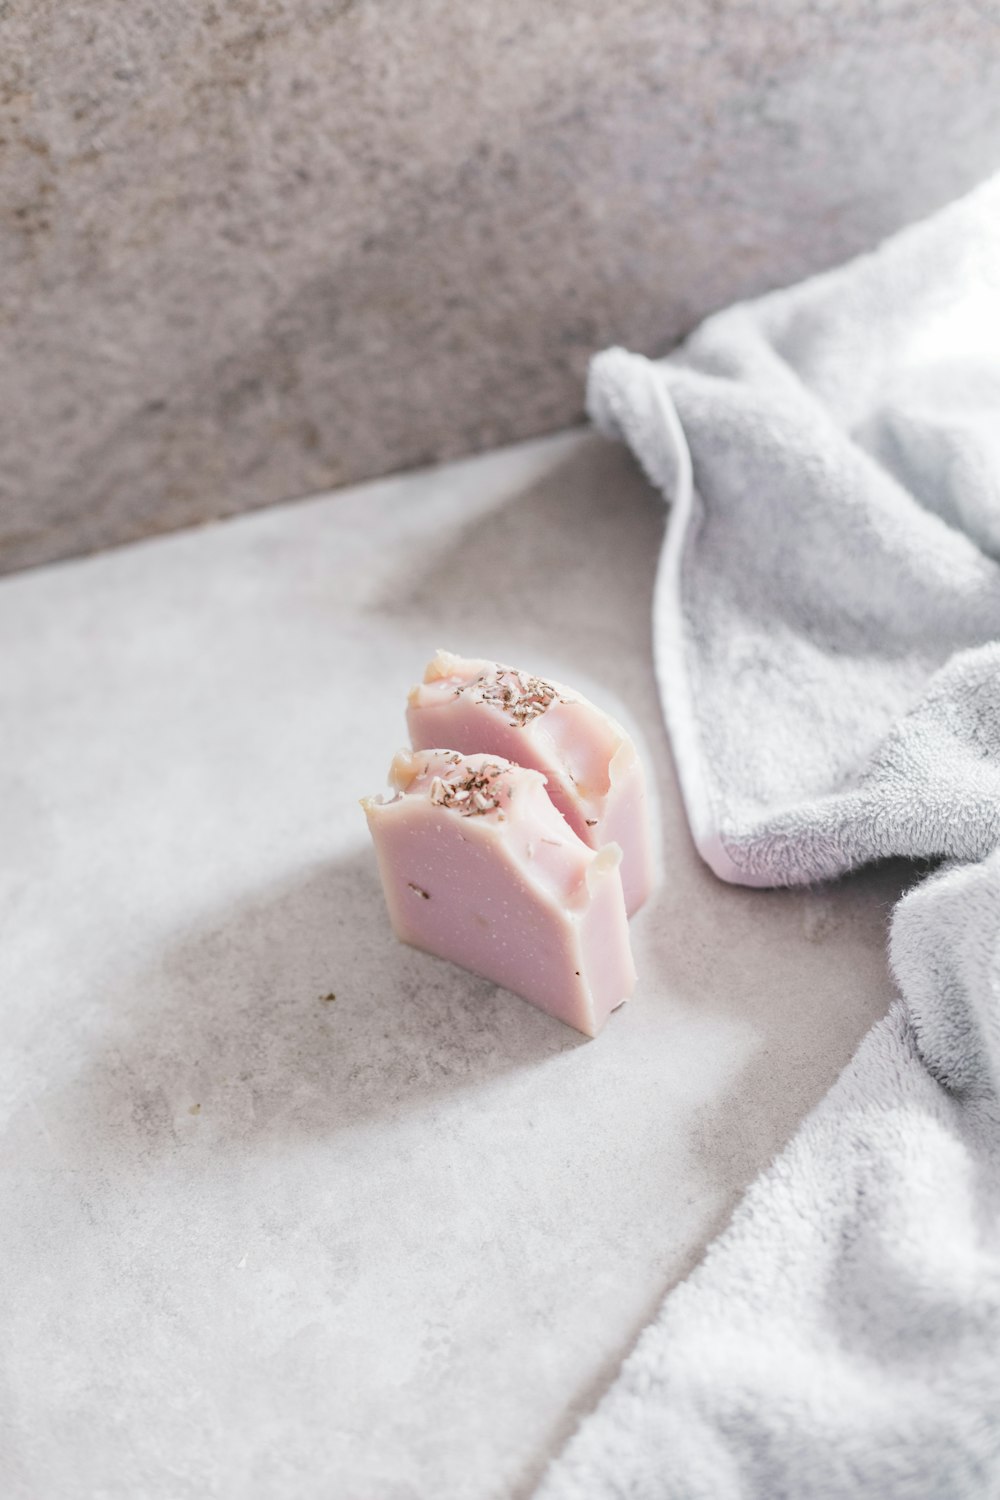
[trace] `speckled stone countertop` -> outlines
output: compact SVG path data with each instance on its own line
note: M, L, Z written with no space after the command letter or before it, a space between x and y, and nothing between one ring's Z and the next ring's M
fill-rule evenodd
M481 1500L528 1496L547 1459L599 1394L665 1290L687 1272L746 1184L829 1084L891 994L883 956L885 915L902 877L887 870L814 892L752 892L724 887L695 859L684 825L654 691L648 642L650 598L664 509L619 450L574 433L6 580L0 587L0 898L2 905L0 1344L4 1392L0 1484L5 1500L206 1500ZM592 1044L506 993L392 941L357 798L378 788L403 731L404 692L435 645L510 659L580 686L634 727L658 786L662 887L634 925L640 985Z

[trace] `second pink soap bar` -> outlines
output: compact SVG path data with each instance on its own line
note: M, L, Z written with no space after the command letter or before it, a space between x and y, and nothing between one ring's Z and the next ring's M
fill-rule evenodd
M644 771L631 738L619 723L572 689L489 660L467 659L442 651L427 665L423 682L411 690L406 717L413 747L447 746L466 754L485 752L544 773L553 803L579 838L596 850L614 841L622 851L621 880L629 916L646 901L652 886L653 866Z

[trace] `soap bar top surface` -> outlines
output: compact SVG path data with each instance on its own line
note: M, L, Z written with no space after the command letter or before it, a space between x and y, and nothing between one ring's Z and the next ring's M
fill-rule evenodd
M632 739L616 720L571 688L489 660L465 658L441 650L427 666L423 681L409 692L407 722L412 744L419 749L445 744L462 753L485 752L544 773L550 799L577 835L594 849L615 841L622 850L622 881L629 915L645 902L652 886L653 866L644 772Z
M487 754L464 756L452 750L432 749L397 753L390 770L391 794L364 801L392 924L398 937L496 982L592 1037L610 1012L631 995L635 978L619 871L620 851L614 846L595 852L574 834L548 798L543 775Z

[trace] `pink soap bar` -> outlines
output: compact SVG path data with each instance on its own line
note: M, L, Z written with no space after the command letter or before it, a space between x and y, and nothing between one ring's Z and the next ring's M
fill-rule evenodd
M391 796L364 800L392 925L400 940L456 963L508 989L589 1036L595 1036L610 1012L632 995L635 977L619 869L620 851L613 845L596 852L575 835L550 801L542 775L498 758L437 749L396 754L390 772Z
M621 877L629 916L645 902L652 887L653 867L644 774L636 749L626 731L611 717L569 688L487 660L466 659L440 651L426 668L423 682L410 691L407 718L411 742L417 749L444 744L464 753L484 752L544 773L551 799L576 834L594 850L616 842L622 850Z

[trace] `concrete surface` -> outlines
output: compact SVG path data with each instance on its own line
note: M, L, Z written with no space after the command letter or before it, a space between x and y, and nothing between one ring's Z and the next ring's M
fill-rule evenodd
M288 0L132 0L5 0L0 7L0 564L4 571L556 428L576 418L587 355L611 341L660 352L710 309L831 264L947 200L1000 165L1000 9L982 0L785 0L618 1Z
M546 1460L598 1396L665 1290L688 1271L747 1183L825 1090L891 994L883 957L885 917L905 875L888 869L815 892L751 892L721 886L692 854L655 699L648 644L651 589L664 512L622 450L575 433L6 580L0 587L0 990L4 1043L0 1053L0 1491L6 1500L486 1500L528 1496ZM497 988L392 941L357 798L378 788L403 731L404 692L436 644L515 660L582 686L636 728L658 788L662 888L634 925L639 991L593 1044Z

